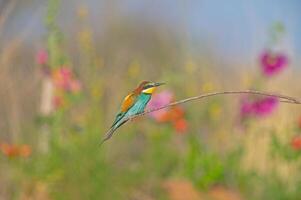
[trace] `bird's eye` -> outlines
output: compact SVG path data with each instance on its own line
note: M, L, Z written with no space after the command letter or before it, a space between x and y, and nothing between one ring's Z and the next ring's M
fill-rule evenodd
M145 89L152 88L154 86L150 84L149 85L145 85L144 88Z

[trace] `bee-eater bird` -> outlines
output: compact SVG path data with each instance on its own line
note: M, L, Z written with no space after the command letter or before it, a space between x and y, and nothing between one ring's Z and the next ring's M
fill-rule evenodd
M121 105L121 107L119 113L117 114L114 122L102 141L101 144L107 140L111 138L115 130L125 123L132 117L143 112L146 106L150 100L152 96L153 93L157 87L162 85L165 83L157 83L148 81L144 81L140 83L138 87L125 97Z

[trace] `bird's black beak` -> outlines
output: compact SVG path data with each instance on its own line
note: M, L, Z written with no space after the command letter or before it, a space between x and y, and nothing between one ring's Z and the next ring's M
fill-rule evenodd
M156 83L155 82L154 87L156 87L166 84L164 83Z

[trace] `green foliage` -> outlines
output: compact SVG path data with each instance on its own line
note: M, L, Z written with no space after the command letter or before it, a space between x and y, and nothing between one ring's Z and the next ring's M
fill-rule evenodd
M206 148L202 145L200 143L197 139L192 137L190 140L189 147L186 164L187 172L188 175L199 188L207 189L215 184L220 183L224 180L225 171L224 166L219 156L211 151L206 150Z
M52 71L64 67L79 69L78 77L83 83L82 93L74 94L69 91L55 91L70 103L62 108L53 110L48 116L37 116L33 128L25 133L35 138L32 142L32 154L27 158L11 157L13 158L0 157L0 175L14 174L7 178L12 184L7 186L12 198L22 198L29 186L28 199L34 199L33 195L38 189L34 186L41 184L46 186L46 194L53 199L141 199L136 194L145 193L145 199L169 199L162 185L171 179L181 179L190 181L203 193L208 192L217 185L236 190L248 199L298 199L301 194L301 174L296 172L301 170L300 159L301 153L291 147L288 137L284 140L278 137L279 133L267 131L270 135L268 145L268 153L265 171L244 167L246 157L250 151L241 138L262 133L257 133L253 129L263 126L264 119L249 119L240 128L233 120L239 111L236 101L227 102L224 97L214 97L207 101L196 102L182 107L185 111L184 117L188 124L188 131L183 133L175 133L172 123L156 122L145 116L126 124L117 131L113 138L100 147L100 141L112 120L118 105L123 97L138 80L149 78L165 81L169 83L166 87L175 92L175 99L213 90L222 90L223 85L214 69L198 67L208 64L206 60L195 62L181 58L178 54L169 53L178 48L184 52L178 44L171 39L171 47L164 43L164 37L158 37L156 44L146 44L141 57L140 50L129 53L131 48L122 49L128 44L118 43L119 39L128 37L134 33L130 32L124 35L123 29L114 29L108 45L104 42L105 50L101 58L94 45L91 29L85 27L81 32L78 47L79 54L74 61L67 55L63 32L57 22L60 11L60 0L49 0L45 23L48 31L45 39L49 58L47 65ZM280 177L276 168L279 163L292 165L295 170L286 180ZM272 27L272 40L278 40L285 31L283 24L279 23ZM42 151L39 147L43 134L48 134L46 151ZM266 83L262 80L256 80L253 86L260 89ZM254 142L255 155L262 148ZM175 73L175 63L179 63L180 73ZM79 23L84 26L90 23L82 18ZM253 165L254 158L245 165ZM297 130L286 130L291 135ZM277 126L278 121L276 119L273 126ZM149 55L150 60L143 59ZM147 30L142 34L148 34ZM130 39L128 43L132 46ZM237 84L236 79L233 85Z
M271 156L276 157L274 158L279 157L283 159L288 162L293 161L291 162L296 162L301 156L301 152L297 150L296 150L291 146L290 142L287 142L283 144L275 134L272 134L271 137Z

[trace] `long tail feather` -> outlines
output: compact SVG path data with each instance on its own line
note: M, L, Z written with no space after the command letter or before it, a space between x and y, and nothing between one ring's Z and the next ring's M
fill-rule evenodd
M129 120L130 119L126 119L121 121L120 121L108 130L100 144L101 145L106 141L110 139L117 128L118 128Z
M102 140L100 144L101 145L106 141L110 139L111 138L113 134L116 129L117 128L113 127L112 128L111 127L107 133L106 133L104 138Z

